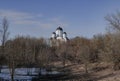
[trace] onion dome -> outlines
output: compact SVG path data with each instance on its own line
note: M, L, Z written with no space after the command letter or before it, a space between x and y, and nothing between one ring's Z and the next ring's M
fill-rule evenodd
M63 34L67 34L65 31Z
M52 38L56 38L56 33L54 31L52 34Z
M60 27L59 27L55 30L59 30L63 31L64 30Z
M54 31L52 34L56 34Z
M67 33L65 31L63 34L63 38L66 38L67 37Z

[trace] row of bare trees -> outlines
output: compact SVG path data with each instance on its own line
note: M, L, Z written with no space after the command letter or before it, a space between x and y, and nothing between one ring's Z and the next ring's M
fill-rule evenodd
M18 68L24 67L27 68L27 74L30 75L31 75L31 69L32 67L43 68L43 67L46 68L49 64L50 61L49 58L50 49L46 43L46 42L43 38L37 39L36 38L24 37L19 36L14 39L8 40L7 40L5 44L4 51L4 59L0 59L1 62L5 61L4 62L1 66L3 65L7 65L9 68L9 69L11 76L12 80L14 77L15 69Z
M0 55L0 74L1 72L2 66L5 65L5 66L7 65L9 69L11 76L11 80L13 81L14 79L15 69L19 67L23 67L27 68L27 74L30 75L31 73L30 68L35 67L39 68L46 67L48 64L49 66L49 57L50 49L47 44L45 40L46 39L40 38L38 39L29 37L19 36L15 37L14 39L10 39L8 40L9 31L8 28L9 28L8 26L8 22L6 18L5 19L4 17L3 22L1 26L0 33L1 38Z
M7 40L9 34L8 29L8 23L6 19L4 17L1 32L1 41L2 43L0 47L0 70L2 67L2 65L6 65L9 67L12 79L12 81L13 81L14 76L15 68L20 67L24 67L28 68L28 74L30 75L30 68L32 67L45 68L49 66L53 63L59 61L61 61L64 67L67 66L68 62L72 64L75 63L80 64L84 64L85 71L87 74L89 64L95 62L106 62L110 63L114 70L119 70L120 68L120 41L120 12L117 12L117 14L110 15L106 17L107 22L108 20L109 25L112 29L113 30L115 29L114 33L110 31L103 35L99 34L100 35L95 35L94 37L90 39L83 37L76 37L71 39L66 43L62 43L58 46L52 46L52 48L44 38L34 38L21 36L17 36L17 37L13 39Z

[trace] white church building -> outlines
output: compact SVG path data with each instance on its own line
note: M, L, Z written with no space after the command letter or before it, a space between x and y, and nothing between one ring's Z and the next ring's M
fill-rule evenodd
M50 37L50 42L51 46L56 46L57 45L58 47L59 43L60 43L69 41L68 40L67 33L63 31L64 30L60 27L58 27L54 33L53 31L51 38Z

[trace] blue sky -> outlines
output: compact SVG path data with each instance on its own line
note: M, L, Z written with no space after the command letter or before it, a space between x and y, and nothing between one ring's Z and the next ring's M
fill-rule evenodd
M105 33L106 31L107 23L104 18L107 14L115 13L118 10L120 10L120 0L0 0L0 23L2 22L2 18L5 16L6 16L9 22L10 39L18 35L23 35L27 36L28 35L34 37L43 37L48 38L51 36L52 32L54 32L58 26L61 26L65 32L66 31L68 33L68 37L70 38L78 36L82 36L90 38L94 35L96 34Z

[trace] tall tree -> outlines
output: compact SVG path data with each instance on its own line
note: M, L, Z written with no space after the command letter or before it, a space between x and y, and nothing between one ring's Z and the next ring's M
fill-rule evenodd
M81 46L78 50L78 56L80 60L84 65L85 73L88 73L88 66L90 62L90 49L88 45L85 45Z
M8 23L8 19L7 21L6 17L4 17L3 20L1 32L2 34L2 39L1 39L3 50L4 52L5 42L7 41L9 34L8 27L9 29Z
M120 63L119 65L120 59L119 55L120 57L120 50L119 52L120 46L120 42L119 44L120 36L120 11L115 12L117 13L111 14L106 16L105 19L106 19L108 23L110 28L109 27L109 31L112 27L112 31L115 30L114 33L110 33L112 32L110 31L105 39L108 41L106 43L104 51L104 55L107 55L106 58L108 57L109 59L108 60L112 61L114 66L113 65L114 70L116 70L120 69ZM106 39L110 39L108 40Z
M21 54L21 50L20 52L21 48L20 45L19 40L12 40L14 41L10 41L6 43L6 47L7 51L6 52L7 56L6 54L7 62L7 63L11 77L11 81L14 81L14 78L15 70L17 66L20 61L21 58L18 56Z
M111 28L115 30L120 31L120 12L118 11L114 14L108 15L104 18L107 20L110 27Z
M62 63L65 68L67 56L67 44L65 43L61 44L57 47L56 53L59 58L62 62Z
M2 43L1 47L0 51L1 49L0 60L0 73L1 71L2 65L5 60L5 44L7 40L9 35L8 28L8 21L6 17L4 17L2 22L1 31L1 45ZM3 60L4 60L4 61L3 62Z

